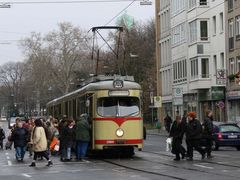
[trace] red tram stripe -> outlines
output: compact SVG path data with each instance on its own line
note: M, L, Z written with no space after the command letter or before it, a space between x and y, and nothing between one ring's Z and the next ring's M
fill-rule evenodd
M94 120L99 121L113 121L119 125L120 126L126 121L141 120L143 119L140 117L127 117L119 118L111 117L107 118L105 117L103 118L94 118Z
M126 140L95 140L95 144L139 144L143 143L143 140L141 139L128 139ZM118 141L124 142L122 143L118 143Z

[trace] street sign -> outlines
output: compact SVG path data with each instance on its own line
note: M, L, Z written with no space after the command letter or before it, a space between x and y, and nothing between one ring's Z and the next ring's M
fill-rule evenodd
M173 101L173 105L177 105L175 106L179 105L183 105L183 98L174 98Z
M154 96L154 107L158 108L161 107L162 107L162 97L160 96Z
M142 0L140 3L140 5L152 5L152 2L149 0Z
M183 88L181 87L176 87L178 88L173 88L173 94L174 98L182 98L183 96Z
M225 85L226 83L227 78L226 75L226 69L217 69L216 76L216 84L221 85Z

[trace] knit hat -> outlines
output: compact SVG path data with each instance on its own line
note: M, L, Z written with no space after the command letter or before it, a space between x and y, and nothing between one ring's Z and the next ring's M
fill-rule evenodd
M196 113L194 112L189 112L188 115L189 117L196 118Z

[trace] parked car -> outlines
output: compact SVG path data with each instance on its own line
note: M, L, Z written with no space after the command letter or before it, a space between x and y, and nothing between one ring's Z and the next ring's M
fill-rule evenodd
M235 123L214 123L213 134L213 149L218 151L219 147L225 146L236 147L238 151L239 149L240 151L240 127Z
M22 117L11 117L8 119L9 129L11 129L13 127L16 122L16 119L19 118L23 121L26 121L26 118Z

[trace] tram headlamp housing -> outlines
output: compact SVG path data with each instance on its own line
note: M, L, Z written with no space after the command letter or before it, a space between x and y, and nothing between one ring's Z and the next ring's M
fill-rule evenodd
M118 137L122 137L124 135L124 131L120 128L118 130L117 128L116 134Z

